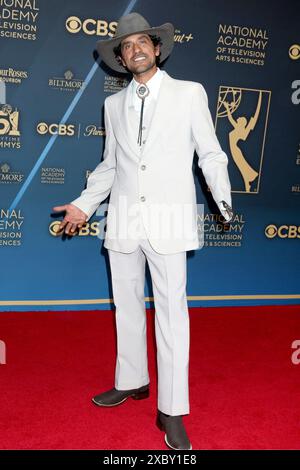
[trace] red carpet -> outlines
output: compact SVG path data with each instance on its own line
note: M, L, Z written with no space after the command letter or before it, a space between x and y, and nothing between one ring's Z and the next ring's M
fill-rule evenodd
M151 397L141 401L128 400L119 407L102 409L93 405L90 400L92 396L113 386L115 355L115 337L112 312L56 312L0 313L0 340L5 341L7 349L7 364L0 366L0 449L166 449L161 432L155 427L156 399L156 378L152 314L148 314L149 350L149 364L151 379ZM300 306L268 307L203 308L190 310L191 328L190 390L191 414L184 419L194 449L300 449L300 366L291 362L291 343L300 337Z

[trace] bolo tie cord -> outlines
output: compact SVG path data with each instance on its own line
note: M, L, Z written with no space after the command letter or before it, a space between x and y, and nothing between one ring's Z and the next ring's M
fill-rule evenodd
M137 141L140 146L142 145L142 139L143 121L143 116L144 106L145 98L142 98L141 107L140 117L139 130L138 137L138 141Z

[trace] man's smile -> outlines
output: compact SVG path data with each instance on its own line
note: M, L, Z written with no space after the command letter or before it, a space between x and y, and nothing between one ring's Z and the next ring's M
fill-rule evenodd
M136 58L132 60L135 62L141 61L146 59L146 57L144 56L138 56L140 57L136 57Z

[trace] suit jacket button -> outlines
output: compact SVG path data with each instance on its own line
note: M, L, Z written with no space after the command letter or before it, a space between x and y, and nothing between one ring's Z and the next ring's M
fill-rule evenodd
M140 199L143 203L146 199L144 196L141 196Z
M141 165L141 170L145 170L146 169L146 165Z

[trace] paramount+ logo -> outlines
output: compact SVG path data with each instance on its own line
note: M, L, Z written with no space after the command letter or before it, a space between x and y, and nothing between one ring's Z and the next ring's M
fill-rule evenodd
M71 124L58 124L56 123L48 124L44 122L40 122L37 126L37 130L38 134L43 135L48 134L52 135L67 136L74 136L75 134L75 125Z
M273 224L269 224L265 229L265 236L270 239L274 238L289 239L300 239L300 226L292 225L285 225L277 226Z
M105 20L99 19L92 19L90 18L82 20L76 16L71 16L66 19L65 26L68 32L72 34L76 34L82 32L88 35L107 36L113 37L115 33L117 22L113 21L109 23Z

